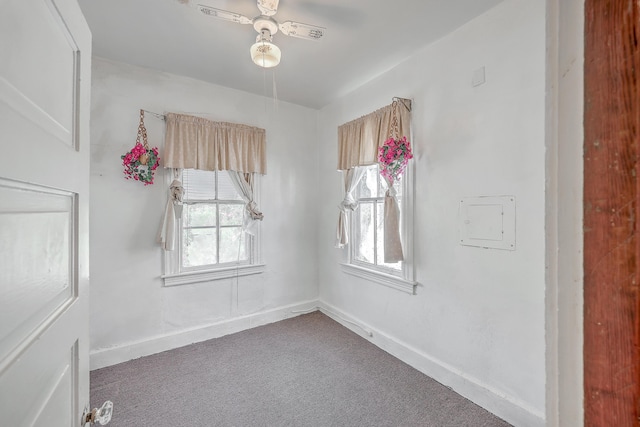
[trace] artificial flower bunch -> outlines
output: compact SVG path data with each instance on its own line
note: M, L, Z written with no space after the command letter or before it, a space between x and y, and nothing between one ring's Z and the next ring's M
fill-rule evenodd
M145 186L153 183L155 171L159 165L159 159L157 146L151 149L147 148L141 143L137 142L135 146L128 152L121 156L125 177L127 179L133 179L137 181L143 182Z
M379 148L378 158L380 169L380 173L383 177L392 182L400 179L406 168L409 159L413 158L410 142L407 139L405 135L400 139L389 138L385 141L384 145Z

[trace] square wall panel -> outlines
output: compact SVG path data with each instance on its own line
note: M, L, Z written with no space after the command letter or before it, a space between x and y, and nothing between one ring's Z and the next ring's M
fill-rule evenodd
M461 245L508 250L515 250L515 196L481 196L479 197L468 197L460 200L459 219L459 237Z

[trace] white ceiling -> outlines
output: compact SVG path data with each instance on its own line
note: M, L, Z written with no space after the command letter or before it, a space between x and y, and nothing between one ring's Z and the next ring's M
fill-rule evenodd
M275 69L266 71L251 62L249 50L257 34L251 25L242 25L205 16L196 9L198 3L242 14L251 18L259 15L255 0L78 0L93 34L93 52L96 56L177 74L261 95L272 96L273 80L275 76L278 99L313 108L320 108L393 67L420 48L436 40L498 4L498 0L281 0L275 19L279 22L290 20L326 27L325 37L318 41L310 41L286 36L278 31L272 40L282 51L282 61Z

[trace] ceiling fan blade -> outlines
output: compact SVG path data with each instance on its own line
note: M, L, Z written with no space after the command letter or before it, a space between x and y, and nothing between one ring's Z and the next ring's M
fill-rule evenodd
M326 29L322 27L302 23L293 21L285 21L279 25L280 30L286 35L300 38L310 40L317 40L323 37Z
M198 4L198 10L205 15L210 16L227 21L235 22L242 24L250 24L254 21L249 18L239 14L215 8L205 5Z
M257 5L262 14L266 16L273 16L277 11L279 0L257 0Z

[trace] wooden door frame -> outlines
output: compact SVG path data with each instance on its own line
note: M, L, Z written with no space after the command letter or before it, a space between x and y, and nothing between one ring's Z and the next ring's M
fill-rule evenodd
M638 160L640 156L640 61L640 4L635 0L585 0L584 62L584 293L584 426L640 426L640 294L639 283L640 252L638 198L640 194Z
M547 0L546 207L546 402L546 426L638 426L640 411L640 298L637 281L640 253L636 232L640 215L637 211L640 192L637 181L638 169L640 118L639 55L637 41L639 32L638 0Z

